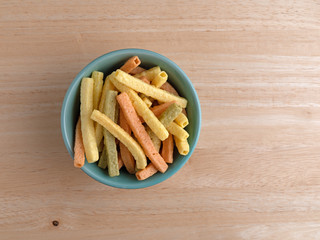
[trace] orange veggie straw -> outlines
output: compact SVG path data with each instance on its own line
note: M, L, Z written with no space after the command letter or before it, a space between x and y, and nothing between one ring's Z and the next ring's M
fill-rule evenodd
M160 87L160 88L176 96L180 96L179 95L178 93L175 89L170 83L166 82Z
M154 116L160 117L160 116L169 106L175 102L176 101L173 101L164 103L161 104L151 108L150 110L156 115Z
M168 163L172 163L173 161L173 156L174 144L172 134L169 134L169 136L165 141L164 139L162 148L161 152L161 155L167 164Z
M140 170L135 173L137 174L135 174L138 180L144 180L148 178L153 175L158 171L152 163L149 163L145 169Z
M82 138L81 125L81 121L79 117L76 127L75 134L74 154L74 166L78 168L80 168L84 165L85 161L85 152Z
M163 158L161 156L156 150L154 146L150 137L146 131L139 118L133 106L127 93L125 92L122 93L116 97L122 111L127 121L135 136L143 148L146 155L158 170L163 173L167 170L168 166L165 162Z
M143 76L142 75L139 79L148 84L150 84L150 82L147 77Z
M170 83L166 82L165 82L160 88L176 96L179 96L178 92L175 89ZM185 108L183 108L182 111L182 113L186 115L187 117L187 114Z
M170 134L168 138L164 141L163 142L163 146L161 154L164 159L167 163L172 163L173 161L173 156L174 144L172 135ZM146 168L138 171L136 174L137 179L140 180L144 180L150 177L155 174L158 170L156 169L152 163L149 163Z
M118 155L118 163L119 171L121 169L124 164L124 163L121 158L119 154Z
M139 58L137 57L139 56L134 56L130 58L125 62L125 63L120 69L125 72L128 73L129 73L139 65L140 65L141 62Z
M133 69L133 70L129 73L133 75L138 74L146 70L147 69L145 69L141 67L137 66L137 67Z
M149 109L155 114L155 115L158 119L162 113L172 104L176 101L170 101L172 102L167 102L153 107ZM140 119L143 124L144 122L144 120L141 116Z
M187 113L185 108L184 109L183 107L182 112L186 117L187 115Z
M127 170L130 174L134 174L135 172L135 163L134 159L132 155L126 146L120 142L120 152L122 160ZM127 122L125 118L121 109L120 110L120 115L119 117L120 127L124 129L127 133L131 135L131 131L130 127Z

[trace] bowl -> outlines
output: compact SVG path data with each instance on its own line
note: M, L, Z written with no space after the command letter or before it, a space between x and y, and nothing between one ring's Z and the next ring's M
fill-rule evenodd
M141 181L137 180L135 175L131 175L126 171L124 167L120 170L120 176L114 177L109 177L106 170L100 169L95 162L90 164L86 161L84 166L81 169L88 175L94 179L104 184L114 187L128 189L135 189L148 187L159 183L167 179L179 171L188 160L192 154L196 146L199 137L201 125L201 110L199 100L196 92L190 80L177 64L162 55L151 51L140 49L123 49L107 53L99 57L94 60L81 70L79 74L75 77L67 91L63 103L61 113L61 129L64 142L67 149L72 158L74 157L73 147L74 145L74 136L76 123L78 119L80 110L80 85L82 77L89 77L94 70L100 71L107 75L119 68L129 57L137 55L141 60L141 67L148 68L159 65L162 70L166 71L169 77L168 82L177 90L180 95L188 100L188 104L186 109L188 114L189 124L186 129L190 135L188 139L190 150L187 156L180 155L175 148L174 155L174 162L168 166L168 170L164 173L157 173L148 179Z

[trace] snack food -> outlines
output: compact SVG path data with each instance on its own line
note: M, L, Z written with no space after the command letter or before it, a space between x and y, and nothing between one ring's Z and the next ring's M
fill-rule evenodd
M185 128L189 123L188 119L185 114L181 113L176 117L175 121L180 127Z
M106 150L107 161L108 169L109 176L113 177L119 175L118 158L117 146L116 145L115 138L108 130L104 129L103 131L104 137L104 143ZM112 121L116 123L116 111L119 109L116 109L116 97L118 93L117 91L109 90L108 90L106 94L106 96L104 110L105 115L111 119Z
M80 102L81 129L83 138L83 143L85 151L85 154L89 163L93 163L99 159L99 154L96 140L95 139L95 135L94 124L90 116L93 110L93 78L83 78L81 83Z
M189 143L188 145L187 139L183 140L181 140L175 136L174 137L174 138L178 151L181 155L187 155L189 152Z
M168 77L167 73L163 71L162 71L156 75L152 81L151 84L158 88L160 87L167 81Z
M160 88L176 96L180 96L179 95L172 85L170 83L166 82L160 87Z
M130 73L132 75L138 74L146 70L146 69L143 68L138 66L139 67L134 68Z
M108 165L107 161L107 157L105 148L104 147L102 154L101 153L98 165L100 168L105 169ZM124 164L121 157L120 156L119 154L118 157L118 169L120 170Z
M139 79L148 84L150 84L150 81L146 78L148 77L143 76L139 78Z
M169 126L176 117L181 113L182 109L180 106L175 103L173 103L160 115L159 120L165 127Z
M135 174L138 180L144 180L150 177L156 173L157 173L158 170L157 169L151 162L145 169L140 170L135 173L137 174Z
M121 169L124 164L122 160L120 155L118 155L118 163L119 171Z
M120 69L125 72L128 73L129 73L139 65L140 65L141 61L140 60L137 56L132 56L134 57L129 58L125 63Z
M130 89L131 90L126 91L137 113L143 118L146 123L157 136L162 140L166 139L167 138L169 134L165 127L147 106L143 101L137 94L137 93Z
M147 126L146 129L147 132L157 152L159 152L161 145L161 141L151 129Z
M94 81L93 99L93 109L98 109L99 104L101 97L103 82L103 73L98 71L93 71L91 78L92 77Z
M152 103L148 97L143 97L142 100L144 101L148 108L150 108L152 105Z
M165 82L160 88L176 96L179 96L178 92L177 92L171 84L167 82ZM183 108L182 112L186 117L187 115L185 108Z
M172 134L169 134L169 137L164 141L163 142L161 153L161 155L167 164L168 163L173 163L173 157L174 145L173 138Z
M189 136L188 132L186 131L174 122L172 122L166 127L169 132L170 133L175 136L179 139L182 140L186 140Z
M146 77L150 82L159 72L160 74L161 70L159 66L155 66L157 67L154 67L150 69L144 71L140 73L134 75L135 78Z
M163 173L167 170L168 166L164 161L160 154L156 150L149 136L145 130L133 106L127 93L124 92L117 96L117 100L128 123L135 136L141 145L146 155L158 170ZM140 167L137 163L137 169L142 169L146 166Z
M138 180L145 180L158 172L165 173L169 164L173 163L173 154L175 145L181 155L189 154L189 145L187 139L189 135L185 128L189 122L184 109L187 105L187 100L179 95L167 80L169 75L158 66L146 70L139 66L141 62L137 55L127 60L122 67L107 75L103 84L103 72L94 71L91 78L82 78L80 98L81 103L79 120L76 127L74 148L75 152L74 166L81 167L85 163L84 153L89 163L99 160L98 166L103 169L108 169L108 175L112 177L120 175L121 166L126 168L122 170L135 175Z
M81 128L81 121L79 117L76 127L75 134L74 154L74 166L78 168L80 168L84 165L85 161L84 153L85 153L83 144Z
M94 110L91 116L92 120L96 121L97 122L105 128L115 137L126 146L136 160L136 164L139 169L144 169L147 164L146 157L142 149L138 143L126 132L118 125L116 124L109 118L104 114L98 111L99 110Z
M104 110L105 101L106 97L106 94L108 90L115 90L114 86L113 85L110 80L111 77L112 79L112 74L115 74L113 73L109 75L108 75L105 80L102 91L101 98L99 104L99 108L98 108L100 112L103 112ZM97 124L96 123L95 132L95 133L97 145L99 145L103 137L103 128L101 125Z
M177 104L184 108L187 106L187 100L184 98L177 96L171 94L161 89L157 88L156 87L143 82L140 80L118 69L115 74L115 78L117 81L138 92L144 93L146 95L158 100L162 102L176 101Z
M160 116L170 105L174 103L174 101L172 101L170 102L162 103L162 104L155 106L149 109L155 114L156 117L160 117Z
M107 169L106 168L108 164L107 161L107 157L106 148L104 145L103 150L101 154L99 159L98 166L103 169Z
M134 174L135 172L135 163L132 155L128 149L124 144L120 142L119 144L120 146L120 154L123 162L127 170L130 174ZM127 122L123 114L122 110L120 110L120 118L119 116L120 127L124 129L129 135L131 135L131 131L130 127Z

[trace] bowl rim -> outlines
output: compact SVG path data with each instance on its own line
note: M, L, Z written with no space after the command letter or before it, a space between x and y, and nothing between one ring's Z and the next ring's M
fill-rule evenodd
M183 76L188 86L192 91L192 98L195 99L194 103L199 112L196 116L196 120L200 123L195 127L195 135L193 144L190 148L188 155L184 156L179 165L172 171L165 173L164 177L160 179L156 179L155 181L147 181L144 185L134 186L128 186L120 183L114 182L110 182L106 181L106 178L103 178L95 174L94 172L87 168L81 168L86 174L95 180L105 185L117 188L126 189L139 189L149 187L160 183L166 180L172 176L180 170L186 163L189 159L193 153L198 142L200 134L201 128L201 121L202 116L200 102L198 96L195 89L192 84L191 80L177 64L168 58L158 53L149 50L136 48L128 48L124 49L120 49L109 52L102 55L96 58L84 67L82 69L76 76L70 84L64 98L61 110L61 115L60 120L62 136L66 147L73 160L74 156L72 145L69 140L66 136L66 117L65 119L66 106L70 96L70 93L76 85L79 80L78 80L86 71L86 69L93 65L102 60L107 56L109 57L121 53L131 53L135 55L139 55L139 52L148 55L155 56L165 62L173 66L176 71Z

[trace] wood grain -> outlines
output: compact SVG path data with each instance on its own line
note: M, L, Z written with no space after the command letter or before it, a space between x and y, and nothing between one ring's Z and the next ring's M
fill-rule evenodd
M262 240L281 239L320 239L320 71L320 4L318 0L240 1L144 1L66 1L2 1L0 5L0 145L0 239L220 239ZM95 182L81 171L75 169L63 143L60 131L60 110L64 95L73 78L91 60L109 51L129 47L145 48L161 53L176 62L190 77L198 93L202 109L202 129L198 146L187 165L169 180L150 188L130 191L111 188ZM51 225L53 220L60 221L58 226Z

